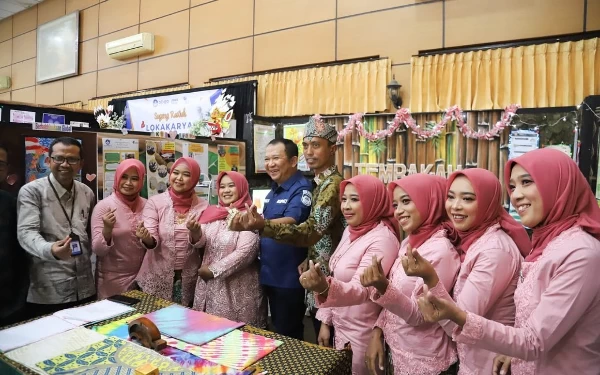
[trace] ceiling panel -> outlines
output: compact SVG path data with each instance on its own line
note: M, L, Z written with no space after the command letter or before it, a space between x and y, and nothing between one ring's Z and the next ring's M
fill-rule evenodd
M32 6L41 2L43 0L0 0L0 19L8 17L14 14L22 11Z

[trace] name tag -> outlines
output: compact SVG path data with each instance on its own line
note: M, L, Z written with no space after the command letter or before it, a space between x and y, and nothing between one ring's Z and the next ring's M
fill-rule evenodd
M285 204L289 201L286 199L280 199L275 203L280 204Z

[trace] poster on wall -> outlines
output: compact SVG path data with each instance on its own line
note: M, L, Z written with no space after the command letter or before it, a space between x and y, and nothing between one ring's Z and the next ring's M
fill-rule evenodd
M253 203L256 207L257 208L257 212L262 215L264 208L265 200L268 194L271 190L272 189L253 189L252 192L252 197Z
M65 123L65 117L64 115L60 115L45 113L43 113L42 122L42 123L51 124L59 124L64 125Z
M35 112L26 111L10 110L10 122L19 123L35 123Z
M166 191L169 185L168 181L170 169L175 161L175 142L165 141L146 141L146 158L147 180L148 198Z
M108 197L113 191L114 182L116 169L121 162L127 159L139 159L139 139L102 138L103 166L104 173L103 186L103 198Z
M267 125L262 125L254 124L254 151L255 173L262 173L266 172L265 166L265 162L266 150L268 144L271 140L275 139L275 126Z
M191 157L198 162L201 170L200 180L195 190L197 195L205 199L209 199L211 182L209 175L209 145L205 144L186 142L181 142L181 150L183 156Z
M509 136L509 141L508 145L509 153L508 159L512 159L518 157L530 151L538 149L540 139L539 134L535 131L523 129L519 129L511 132ZM520 223L521 219L513 205L509 203L509 213L516 221Z
M283 137L292 140L298 147L299 154L298 163L298 170L303 171L309 171L310 169L307 164L303 152L303 148L302 143L304 135L305 124L289 124L283 126L284 132Z
M55 138L43 137L25 137L25 184L47 176L51 173L50 165L51 161L49 154L49 147ZM81 181L81 172L79 172L76 177L77 180Z
M197 136L212 136L228 138L236 138L236 126L233 117L233 107L236 99L231 95L226 93L226 89L216 89L129 100L126 105L126 114L127 128L137 131L146 132L175 131L180 134L192 133Z
M218 168L219 172L228 171L239 171L240 163L240 155L239 146L221 145L217 145L218 161Z

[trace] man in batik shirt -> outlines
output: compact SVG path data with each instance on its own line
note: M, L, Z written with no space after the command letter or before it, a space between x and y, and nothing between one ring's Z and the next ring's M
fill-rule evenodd
M237 215L232 222L232 230L259 230L262 236L271 238L298 246L308 246L308 259L298 266L300 276L307 268L309 259L320 264L323 272L329 276L329 258L335 250L341 238L345 225L345 221L341 213L340 192L340 184L343 178L335 165L335 156L338 133L334 126L312 118L306 125L303 142L304 155L308 165L315 174L313 196L310 216L306 221L300 224L277 224L265 219L253 212ZM314 297L312 293L307 294L307 305L312 317L316 335L319 336L321 322L316 319L316 310Z

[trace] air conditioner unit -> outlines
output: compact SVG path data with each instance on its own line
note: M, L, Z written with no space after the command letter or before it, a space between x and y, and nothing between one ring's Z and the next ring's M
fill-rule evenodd
M142 33L106 43L106 51L109 57L120 60L154 52L154 35L150 33Z
M10 88L11 86L11 77L7 76L0 76L0 90L5 90Z

